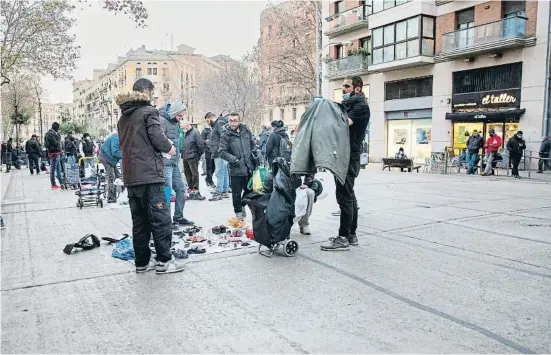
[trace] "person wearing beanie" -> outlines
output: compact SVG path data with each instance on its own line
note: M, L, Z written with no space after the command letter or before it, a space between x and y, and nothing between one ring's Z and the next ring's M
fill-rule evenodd
M271 126L273 127L273 132L269 137L266 143L266 158L269 165L280 155L280 147L281 143L287 141L291 141L284 127L284 122L280 120L276 120L271 122Z
M484 144L484 146L486 153L486 166L484 171L480 176L487 176L492 174L492 164L494 160L497 155L498 150L502 147L502 140L500 136L496 134L494 129L492 127L489 131L489 137Z
M526 148L525 142L523 138L523 131L518 131L514 136L509 139L506 145L507 150L509 151L509 155L512 167L512 176L520 179L520 176L518 172L518 168L523 152Z
M176 193L174 214L172 220L174 225L193 225L194 223L184 217L186 188L179 165L179 159L181 152L183 137L182 132L180 128L181 122L185 117L186 109L185 105L181 102L175 101L159 109L160 120L163 133L171 140L176 152L172 157L163 157L164 169L165 187L169 187Z
M50 180L52 189L59 189L63 184L60 159L61 157L61 138L59 134L60 125L58 122L54 122L51 129L46 133L45 138L45 144L48 151L48 156L50 163ZM56 175L60 185L57 185L55 179Z

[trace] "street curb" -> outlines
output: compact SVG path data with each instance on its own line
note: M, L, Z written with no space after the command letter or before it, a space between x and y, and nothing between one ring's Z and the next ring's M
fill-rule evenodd
M3 171L0 173L2 174L1 183L1 192L0 197L1 195L1 200L4 201L6 192L7 192L10 182L11 182L11 178L14 173L14 171L8 174Z

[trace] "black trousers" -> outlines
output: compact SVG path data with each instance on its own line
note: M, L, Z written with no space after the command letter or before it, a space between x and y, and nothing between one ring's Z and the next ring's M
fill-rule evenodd
M152 235L157 256L156 260L160 262L166 262L171 260L172 227L171 222L170 207L166 202L166 198L164 190L164 183L150 184L128 187L128 195L133 225L132 229L133 237L133 244L136 258L135 263L136 267L143 267L148 265L151 255L151 251L149 247L149 243Z
M205 156L206 166L206 182L212 184L213 182L212 177L214 173L215 169L215 164L214 159L213 159L209 156Z
M551 170L551 162L548 160L539 160L538 165L538 171L544 171L544 165L546 170ZM540 158L549 158L549 155L541 154L540 153Z
M198 172L199 160L197 159L192 159L188 160L184 160L183 163L184 168L184 172L188 186L188 188L196 190L200 189L199 188L199 170Z
M11 170L12 162L12 152L7 152L6 151L5 156L6 172L9 172Z
M344 184L341 184L335 177L336 189L336 198L341 212L340 217L339 236L343 237L347 237L356 233L358 222L358 205L354 190L355 180L359 173L360 166L360 162L359 158L350 161L346 178Z
M28 155L29 164L29 168L32 175L34 172L35 169L37 174L39 174L40 170L39 169L39 162L38 164L39 157L38 155L30 154L32 155Z
M240 213L243 209L242 196L243 196L251 191L247 188L248 182L251 176L230 176L230 184L232 192L232 201L235 213Z
M513 176L517 176L519 174L518 171L518 166L519 166L522 155L520 154L511 153L510 156L510 160L512 167L512 174Z

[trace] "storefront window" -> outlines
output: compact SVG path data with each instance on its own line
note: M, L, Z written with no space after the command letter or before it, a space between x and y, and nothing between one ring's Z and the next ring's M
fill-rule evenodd
M516 132L520 130L520 124L518 123L506 123L505 126L505 137L502 137L504 144L513 136L517 133Z
M388 135L387 154L389 157L393 157L401 146L405 153L409 158L413 158L417 162L424 162L425 158L430 158L431 148L431 136L432 120L429 118L425 119L403 120L388 120Z
M454 125L453 147L457 154L461 149L466 148L466 143L468 139L472 134L474 130L482 133L484 124L480 122L471 122L467 123L461 122L455 122Z

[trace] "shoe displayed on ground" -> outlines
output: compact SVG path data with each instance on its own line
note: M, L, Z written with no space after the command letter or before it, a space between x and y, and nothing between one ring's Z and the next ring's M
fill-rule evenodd
M340 216L341 213L340 210L339 211L333 212L332 215L335 216Z
M206 199L207 198L203 196L199 193L201 192L196 192L194 195L194 199L197 200L202 201Z
M194 225L195 223L186 219L187 218L182 218L178 219L174 219L173 222L174 225Z
M118 202L115 200L108 200L107 203L110 204Z
M334 251L349 250L349 242L347 238L342 237L338 237L332 238L327 242L321 245L321 250L328 251Z
M52 185L52 189L59 189L62 188L58 185Z
M353 246L357 246L358 244L358 239L356 235L354 234L350 234L352 235L349 235L347 239L348 239L349 244Z
M136 267L136 273L144 273L151 270L155 269L155 267L157 263L155 259L153 258L152 257L147 266L140 267Z
M301 226L300 229L300 233L304 235L311 235L311 232L308 226Z
M159 274L164 274L180 272L184 270L186 264L182 264L176 263L172 260L171 260L167 262L157 262L155 266L156 273Z

